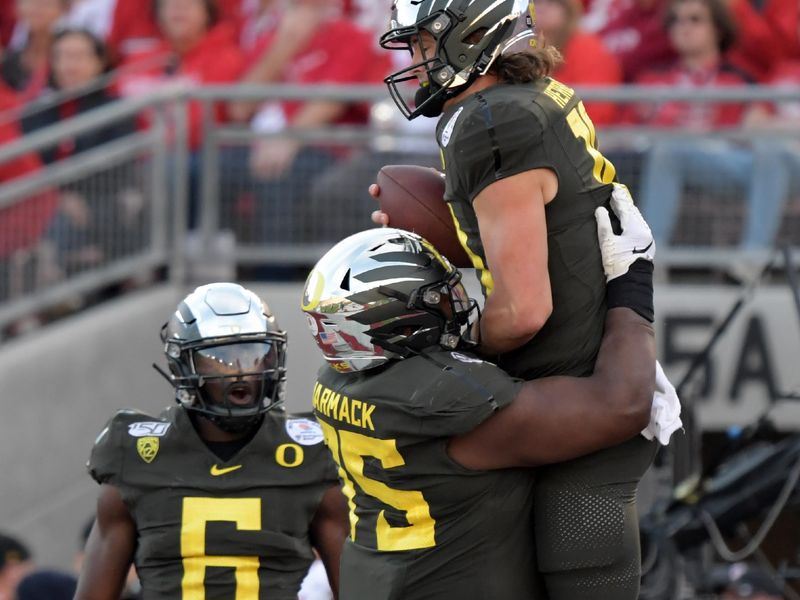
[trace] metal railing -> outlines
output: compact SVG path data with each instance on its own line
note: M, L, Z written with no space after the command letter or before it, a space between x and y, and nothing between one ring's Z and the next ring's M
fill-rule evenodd
M174 142L186 129L185 105L175 100L177 92L173 89L150 98L121 101L28 135L18 141L0 147L0 163L50 148L87 132L134 119L146 109L152 117L148 129L128 135L47 166L31 175L14 179L0 186L0 238L13 235L4 219L11 210L24 211L29 204L34 212L26 216L32 221L47 219L41 226L41 238L19 247L0 245L6 252L0 256L0 327L39 310L70 302L77 297L94 294L112 284L169 266L179 278L184 267L179 252L185 232L185 185L183 177L175 177L173 173L185 171L187 145ZM47 214L33 214L43 203L34 200L50 195L56 199L58 209Z
M221 231L233 231L236 240L230 260L239 265L281 266L310 264L337 239L370 225L369 214L374 206L365 189L380 165L398 161L438 163L432 131L414 132L395 128L396 122L366 127L333 127L259 134L240 124L216 123L214 105L230 101L332 100L374 107L389 100L383 86L212 86L196 89L172 85L144 98L123 100L31 134L18 141L0 147L0 164L57 145L60 141L146 113L152 117L148 129L53 164L35 174L0 185L0 236L3 212L49 190L60 195L61 209L45 230L41 243L0 261L0 326L32 311L165 266L172 278L182 280L191 264L215 260ZM708 190L689 185L682 187L660 250L660 264L672 267L740 269L742 261L756 264L769 254L769 246L776 241L800 243L800 200L795 192L758 217L780 225L769 241L743 246L744 239L759 237L747 228L754 218L744 189L710 172ZM599 132L604 150L617 166L621 178L638 193L648 176L647 156L657 145L678 142L691 149L718 142L734 149L752 148L754 140L792 144L799 136L790 130L765 133L749 130L704 133L656 130L638 127L608 127ZM796 92L782 88L751 87L696 91L657 87L597 87L578 90L586 102L601 101L623 104L650 102L797 102ZM274 178L261 176L250 167L254 144L293 139L302 149L291 176ZM82 236L64 225L65 213L73 218L78 194L89 207L104 206L95 223L101 230ZM202 148L193 150L188 146L189 105L202 105ZM78 265L65 263L67 253L95 244L101 248ZM136 232L120 229L136 203L139 210ZM185 244L190 218L194 220L193 244Z

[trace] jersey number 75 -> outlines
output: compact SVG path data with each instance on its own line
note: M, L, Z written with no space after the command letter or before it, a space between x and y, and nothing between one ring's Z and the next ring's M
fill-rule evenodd
M339 466L339 475L343 482L343 493L347 497L350 509L351 540L357 542L356 526L359 520L356 508L356 490L388 506L405 513L408 526L401 527L393 526L386 519L384 510L379 511L375 525L377 551L404 551L435 547L435 521L431 516L429 506L420 491L398 490L364 475L364 458L369 457L377 459L385 470L405 465L405 461L398 451L395 440L383 440L344 430L337 430L327 423L320 421L327 444Z

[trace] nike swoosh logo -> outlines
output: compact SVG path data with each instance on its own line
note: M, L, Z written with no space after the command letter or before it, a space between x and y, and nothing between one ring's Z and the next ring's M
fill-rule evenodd
M632 254L639 255L647 253L652 247L654 243L654 242L650 241L652 242L645 248L641 250L639 250L635 248L632 250Z
M242 465L238 465L226 468L218 468L216 464L214 464L209 471L212 476L221 476L233 472L242 468Z

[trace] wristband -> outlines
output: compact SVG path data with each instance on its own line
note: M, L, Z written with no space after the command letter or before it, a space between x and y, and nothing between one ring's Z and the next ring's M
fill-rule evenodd
M640 259L633 263L625 274L610 281L606 286L607 308L629 308L651 323L654 321L653 278L654 264L648 260Z

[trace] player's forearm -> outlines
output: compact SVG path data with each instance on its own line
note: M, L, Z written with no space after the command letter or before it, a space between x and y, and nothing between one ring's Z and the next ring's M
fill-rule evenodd
M451 457L467 468L479 470L520 467L532 467L568 460L616 445L635 436L647 425L655 378L654 370L655 360L654 335L649 323L627 308L609 310L597 371L590 377L550 377L523 382L513 402L470 433L453 439L448 448Z
M136 543L136 530L135 525L118 489L111 485L103 484L98 498L96 520L86 544L85 555L74 600L118 600L124 587L128 572L133 559Z
M519 307L500 289L487 298L480 324L480 352L486 356L493 356L511 351L522 346L534 337L544 325L552 312L552 303L542 302L532 302L523 307Z
M616 308L608 311L606 319L606 330L592 377L600 388L608 391L599 398L606 406L606 410L617 416L621 428L627 422L628 429L620 433L629 438L646 427L649 421L653 396L655 389L655 364L656 358L654 329L651 324L632 310L627 308Z
M81 575L78 585L74 600L119 600L123 590L125 581L124 577L120 582L110 580L107 574L98 572L90 576Z
M609 310L606 322L606 330L594 374L590 377L553 377L526 382L512 405L508 420L513 422L511 439L524 440L515 446L512 466L534 466L567 460L619 444L637 435L648 425L655 381L655 350L653 330L649 323L627 308Z
M334 485L325 492L310 527L310 536L312 544L319 554L327 573L330 586L334 595L334 599L338 598L340 561L342 549L349 530L348 510L344 495L338 485Z
M120 554L119 550L111 540L102 540L92 544L87 549L79 579L77 589L74 600L118 600L124 588L131 561Z

